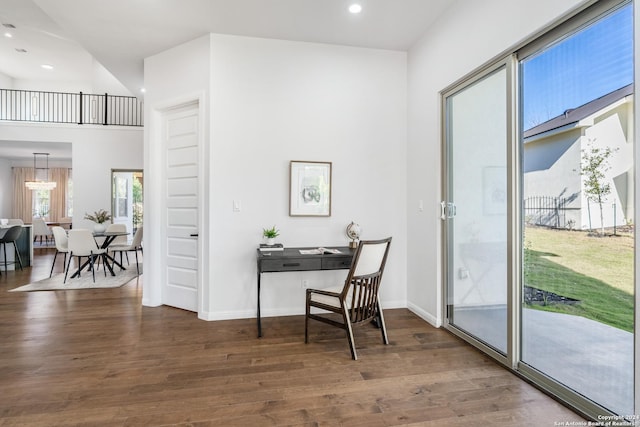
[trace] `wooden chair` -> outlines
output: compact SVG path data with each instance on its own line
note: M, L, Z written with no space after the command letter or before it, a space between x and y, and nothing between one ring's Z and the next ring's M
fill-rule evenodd
M314 319L345 330L353 359L358 360L353 337L353 327L364 325L376 320L381 332L384 344L389 344L382 309L378 298L383 271L385 266L392 237L380 240L361 241L355 253L351 267L344 284L338 287L323 289L306 289L305 343L308 343L308 327L309 319ZM311 313L311 307L313 307L342 315L343 322L336 321L324 315Z
M56 248L56 253L55 253L51 269L50 276L51 278L53 272L57 256L60 252L64 254L63 265L63 271L66 271L66 258L69 251L68 246L68 238L66 232L61 226L55 226L51 228L53 235Z

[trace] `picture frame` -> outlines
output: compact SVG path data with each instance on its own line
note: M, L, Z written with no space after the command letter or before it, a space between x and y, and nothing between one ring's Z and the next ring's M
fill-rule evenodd
M290 161L290 183L289 216L296 216L321 217L331 217L332 168L332 162L310 161Z

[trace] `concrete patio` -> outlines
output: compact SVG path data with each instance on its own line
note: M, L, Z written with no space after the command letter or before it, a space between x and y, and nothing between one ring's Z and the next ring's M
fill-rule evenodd
M620 415L633 415L633 383L634 361L633 334L583 317L530 309L524 309L522 321L523 334L522 357L523 362L564 384L568 387ZM502 351L506 348L506 306L501 307L457 309L454 314L456 325Z

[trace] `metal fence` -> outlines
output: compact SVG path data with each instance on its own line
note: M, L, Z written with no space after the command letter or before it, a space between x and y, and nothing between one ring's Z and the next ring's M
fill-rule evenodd
M575 209L566 207L570 200L567 198L548 196L531 196L524 199L524 210L525 220L527 224L539 225L558 228L563 228L572 227L567 217L567 212Z
M106 93L102 95L94 94L51 92L4 89L0 89L0 120L57 123L92 124L127 126L143 126L143 119L144 113L143 102L134 97L111 95Z

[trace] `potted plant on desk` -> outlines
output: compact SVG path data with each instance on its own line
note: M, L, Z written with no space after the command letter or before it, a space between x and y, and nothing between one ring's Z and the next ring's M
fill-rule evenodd
M86 219L95 222L94 228L95 233L104 233L106 230L106 226L105 222L111 220L111 215L106 211L102 209L96 211L93 215L86 213L84 219Z
M267 229L263 229L263 236L266 240L266 244L270 246L275 244L275 240L274 240L278 235L279 237L279 230L276 229L275 225L271 228Z

